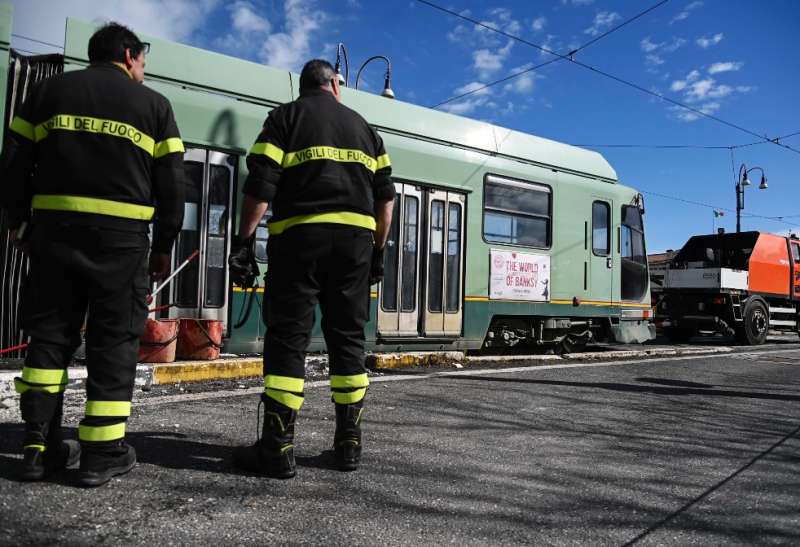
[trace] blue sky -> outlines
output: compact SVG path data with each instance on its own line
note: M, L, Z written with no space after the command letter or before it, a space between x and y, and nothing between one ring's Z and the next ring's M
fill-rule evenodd
M137 31L296 71L310 56L333 58L336 42L345 42L351 58L351 83L361 62L371 55L382 54L392 59L394 91L399 99L427 106L550 59L550 55L412 0L237 0L126 0L15 0L14 33L54 44L62 43L66 15L88 20L119 20ZM577 60L761 135L773 138L800 131L800 65L796 57L796 37L800 29L800 2L793 0L672 0L578 53ZM747 144L760 140L732 127L703 118L563 60L440 107L449 111L567 143L587 145L605 144L731 146ZM597 148L615 168L622 182L644 191L648 240L649 252L680 247L691 234L711 232L713 225L735 230L735 175L741 163L765 169L770 189L758 191L759 173L752 173L753 185L747 189L742 229L800 233L800 204L791 188L797 189L800 154L769 143L730 149ZM435 0L438 4L563 55L653 5L659 0L568 0L487 2ZM377 61L366 68L360 88L381 90L383 67ZM58 51L53 47L15 37L11 46L37 52ZM781 141L800 151L800 134ZM714 207L726 212L714 225ZM783 218L774 220L749 215Z

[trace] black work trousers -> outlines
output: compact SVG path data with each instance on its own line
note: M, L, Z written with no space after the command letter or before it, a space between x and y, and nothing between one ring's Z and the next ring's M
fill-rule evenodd
M328 351L331 387L334 401L338 403L356 403L363 399L368 383L364 362L365 325L368 319L369 277L374 234L367 229L338 224L308 224L296 226L268 239L268 270L266 278L263 317L267 327L264 352L265 391L268 396L289 407L299 409L303 401L303 386L305 371L305 353L310 341L315 306L318 302L322 315L321 324Z
M88 377L86 381L86 414L79 427L79 438L82 443L99 443L121 440L125 434L125 423L130 412L139 343L147 313L145 299L148 292L147 258L149 243L146 232L130 232L51 222L34 224L30 245L30 271L23 298L23 326L30 340L22 376L17 382L17 390L21 392L22 419L28 422L47 422L52 415L55 399L68 382L66 369L81 341L81 333L85 318L86 362Z

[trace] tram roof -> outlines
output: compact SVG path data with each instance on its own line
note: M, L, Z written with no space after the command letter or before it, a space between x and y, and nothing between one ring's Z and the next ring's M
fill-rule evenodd
M344 88L343 103L358 111L372 124L385 131L403 134L416 138L531 162L540 165L584 174L615 183L618 175L602 155L596 152L476 120L443 112L397 100L388 99L375 94ZM278 69L182 44L142 35L142 39L151 43L151 50L147 57L147 77L212 93L229 95L238 99L275 106L293 100L297 96L299 88L299 75ZM97 25L69 18L66 27L64 55L68 62L87 62L86 46Z

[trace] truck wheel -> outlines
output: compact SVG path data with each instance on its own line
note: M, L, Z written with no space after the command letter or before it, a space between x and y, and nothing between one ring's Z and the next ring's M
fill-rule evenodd
M673 343L685 343L689 341L695 334L693 330L685 328L675 327L669 327L665 329L665 334L669 341Z
M761 345L766 341L769 325L769 318L766 306L762 300L753 300L747 304L743 323L736 328L736 338L739 343L745 345Z

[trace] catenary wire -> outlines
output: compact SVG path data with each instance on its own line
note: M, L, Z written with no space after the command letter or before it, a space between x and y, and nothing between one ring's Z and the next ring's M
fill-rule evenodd
M564 58L558 57L551 60L517 72L512 73L500 79L488 83L479 87L449 98L436 104L431 106L431 108L436 108L496 85L518 77L563 59ZM663 0L644 11L643 11L588 42L567 53L566 58L573 56L582 50L586 48L646 14L669 1L670 0Z
M64 50L63 46L36 39L26 36L12 33L12 37L14 37L45 45Z
M472 18L426 0L415 0L418 2L443 12L519 42L561 59L565 59L587 70L657 98L694 113L699 116L712 120L791 151L800 155L800 150L779 142L765 135L761 135L741 126L700 110L668 97L660 93L652 91L639 85L577 60L572 56L561 54L522 38L476 20Z

